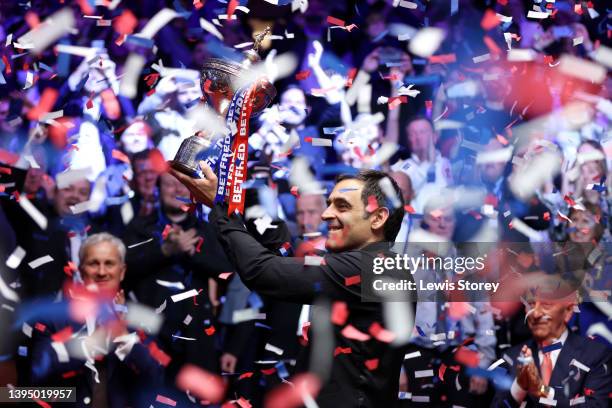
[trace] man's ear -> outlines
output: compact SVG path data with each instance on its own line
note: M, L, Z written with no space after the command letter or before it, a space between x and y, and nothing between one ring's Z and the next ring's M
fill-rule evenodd
M370 214L371 226L372 230L379 230L383 228L385 223L388 219L390 214L388 208L384 207L379 207L374 211Z
M124 279L126 271L126 264L124 263L121 268L120 277L120 281L121 283Z

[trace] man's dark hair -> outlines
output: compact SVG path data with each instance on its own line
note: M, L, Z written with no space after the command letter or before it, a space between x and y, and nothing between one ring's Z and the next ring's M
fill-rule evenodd
M405 128L407 129L413 122L420 120L423 120L428 122L433 130L435 131L435 128L432 120L429 118L423 115L416 115L412 117L406 122Z
M395 180L386 173L381 171L365 169L356 174L345 174L337 176L336 183L346 180L355 179L363 182L364 186L362 191L361 198L364 205L367 209L369 197L374 196L379 207L386 207L389 211L389 216L383 227L384 237L386 241L394 241L401 227L405 212L404 207L404 202L401 190ZM388 179L394 191L395 197L399 201L400 205L395 209L391 202L391 198L387 197L380 185L380 181L385 178ZM370 214L366 209L366 217Z

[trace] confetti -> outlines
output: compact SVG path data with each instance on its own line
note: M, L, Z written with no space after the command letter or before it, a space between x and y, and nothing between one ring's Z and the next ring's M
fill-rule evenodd
M441 44L445 37L445 32L441 29L433 27L427 27L418 31L409 44L409 51L420 57L427 58L432 56Z
M546 12L541 12L530 10L527 15L527 18L540 19L544 19L548 18L549 14Z
M66 34L71 32L75 28L76 22L72 11L68 8L64 8L49 16L44 22L22 36L16 41L21 44L27 44L30 50L35 53L40 53L53 43Z
M558 70L566 75L581 79L588 82L601 83L605 80L608 71L602 66L593 62L570 55L564 53L559 60Z
M181 389L187 391L201 399L215 404L221 402L225 393L225 385L223 379L219 376L216 375L188 363L187 365L183 366L177 376L176 385Z
M41 257L40 257L28 263L28 264L31 269L35 269L47 263L55 261L54 260L50 255L46 255Z
M334 324L340 326L344 325L348 317L349 313L347 305L345 302L337 301L332 304L331 322Z
M5 263L7 267L11 268L12 269L17 269L18 267L21 263L26 253L24 249L19 246L17 246L6 261Z
M345 326L343 330L341 332L342 336L343 336L349 339L360 341L366 341L370 339L370 336L360 331L353 326L349 324L349 325Z
M178 294L171 296L172 301L176 303L177 302L187 299L191 297L197 296L200 293L195 289L191 289L191 290Z

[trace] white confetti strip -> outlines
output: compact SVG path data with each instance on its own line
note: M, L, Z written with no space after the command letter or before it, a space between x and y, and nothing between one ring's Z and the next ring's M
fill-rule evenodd
M134 244L128 246L127 248L130 249L137 247L142 245L153 241L153 238L150 238L150 239Z
M533 61L537 58L537 53L531 49L510 49L507 54L507 60L513 62L524 62Z
M270 351L280 356L283 355L284 351L284 350L271 344L267 343L266 342L265 349L265 350Z
M332 145L332 141L331 139L321 138L312 138L312 146L316 146L331 147Z
M175 335L173 333L172 337L178 339L186 340L190 341L194 341L196 340L195 338L187 337L186 337Z
M478 56L472 58L474 63L479 63L490 60L491 58L491 57L490 53L488 53Z
M39 53L44 50L50 45L73 30L76 22L72 10L68 8L65 8L55 13L50 16L42 23L34 29L25 34L18 39L19 44L20 43L31 45L32 52Z
M548 18L549 14L546 12L542 12L530 10L528 13L527 18L541 19L545 19Z
M250 308L246 309L238 310L234 311L232 317L232 323L236 324L241 323L246 321L255 320L265 319L267 314L261 313L256 309Z
M198 291L195 289L191 289L191 290L178 294L171 296L172 301L175 302L175 303L198 295Z
M69 357L68 352L64 344L65 343L55 342L55 341L51 343L52 348L54 349L57 355L59 363L60 362L67 362L69 361Z
M421 355L420 351L416 351L414 352L405 354L404 359L405 360L414 358L418 357L422 356Z
M71 209L72 214L79 214L90 211L91 203L88 199L88 201L82 202L75 205L69 207L70 211Z
M602 66L593 62L570 55L565 54L560 57L558 68L561 72L569 76L581 79L588 82L601 83L605 80L607 73L606 69Z
M487 369L488 371L492 371L493 370L505 362L506 361L502 358L491 364Z
M146 62L145 58L142 55L131 53L126 62L124 68L125 75L121 78L119 93L123 96L131 99L137 96L137 85L140 74Z
M429 370L423 370L415 371L414 374L415 378L422 378L429 377L433 377L434 374L432 369L427 369Z
M50 255L46 255L44 256L36 259L28 263L29 267L33 269L35 269L39 267L40 266L53 261L54 260Z
M149 334L157 334L163 322L163 317L156 311L162 307L155 310L151 308L138 303L129 302L127 306L128 310L125 319L128 326L139 329L143 329ZM165 309L166 301L162 305Z
M415 402L430 402L430 397L428 396L422 396L412 395L412 401Z
M157 314L161 314L165 309L167 305L167 301L165 299L164 302L159 306L155 309L155 313Z
M26 253L26 251L22 248L18 246L15 249L8 258L6 262L6 266L12 269L17 269L18 267L21 263Z
M612 68L612 48L606 47L601 45L592 53L592 58L596 61L608 67L608 68Z
M574 406L580 404L582 404L586 402L585 396L580 396L570 400L569 404L570 406Z
M409 44L409 48L412 53L423 58L428 58L436 52L444 39L445 35L444 31L441 29L433 27L427 27L418 31Z
M182 282L171 282L163 280L156 280L156 283L164 287L175 288L180 290L184 290L185 288Z
M323 257L317 256L306 255L304 258L304 265L309 266L320 266L322 263L324 259Z
M539 403L545 405L551 406L555 406L557 405L557 401L553 399L551 399L542 397L539 399Z
M188 314L184 319L183 322L184 325L189 325L193 319L191 315Z
M22 325L22 332L29 338L31 338L33 329L30 325L24 322Z
M8 286L7 286L2 277L0 273L0 295L6 299L7 300L14 302L19 302L19 297L15 291L13 290Z
M572 359L570 363L570 365L573 365L583 371L587 372L591 371L589 370L591 369L579 361L575 359Z
M211 23L203 18L200 18L200 25L203 29L216 37L223 42L224 38L223 36L216 27Z

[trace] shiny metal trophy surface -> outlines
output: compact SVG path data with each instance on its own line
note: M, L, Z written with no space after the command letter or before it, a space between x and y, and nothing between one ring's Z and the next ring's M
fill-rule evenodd
M242 63L216 58L210 58L205 61L201 73L200 85L203 93L206 97L208 102L217 113L225 117L232 99L236 91L233 87L232 83L253 64L261 60L258 54L262 42L266 35L271 32L268 26L264 31L256 36L252 49L244 53L246 58ZM197 134L183 141L174 159L169 163L173 168L192 177L198 177L199 171L198 161L202 159L202 152L211 146L211 140ZM254 115L266 108L276 95L276 91L273 85L265 79L261 79L257 82L253 97L253 106L252 111Z

